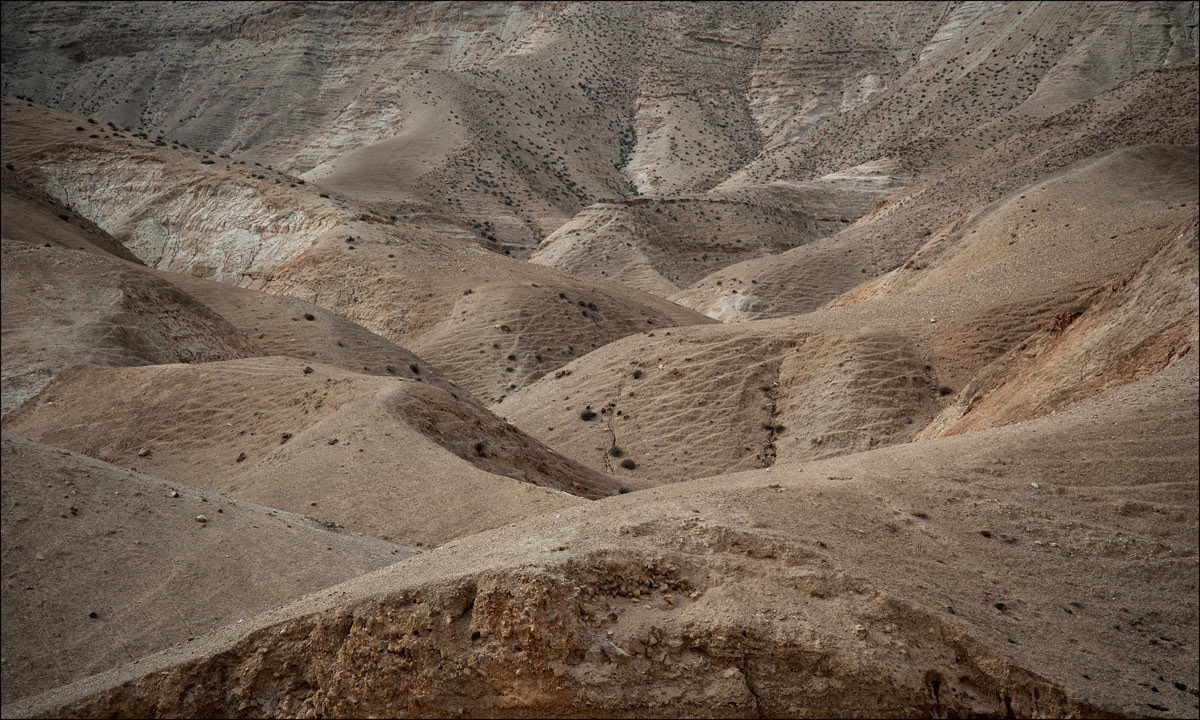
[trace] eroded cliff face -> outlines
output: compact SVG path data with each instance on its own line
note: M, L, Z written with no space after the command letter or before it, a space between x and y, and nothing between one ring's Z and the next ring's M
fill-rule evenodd
M168 666L65 705L42 705L71 718L93 715L350 717L367 715L408 716L718 716L857 715L864 706L896 716L975 715L1083 716L1103 711L998 654L942 618L885 595L871 586L823 565L818 556L792 543L723 527L689 527L692 538L681 547L653 554L630 548L606 548L545 567L488 569L478 574L349 602L337 602L356 582L313 599L314 611L258 628L216 654ZM737 610L739 590L765 601L753 619ZM660 524L625 528L632 535L669 529Z
M48 194L103 227L147 264L157 268L209 278L240 286L258 286L286 262L302 253L342 220L332 204L313 202L306 208L255 182L241 182L225 175L199 179L155 158L130 158L106 152L75 151L38 167Z

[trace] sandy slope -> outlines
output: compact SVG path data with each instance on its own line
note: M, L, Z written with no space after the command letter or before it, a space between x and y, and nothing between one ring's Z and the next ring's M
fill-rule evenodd
M252 356L284 355L324 362L364 373L417 378L469 398L426 361L341 317L302 300L247 291L191 275L146 269L131 252L101 229L60 205L7 169L4 173L4 413L13 409L69 365L90 362L114 366L183 362L200 362Z
M719 185L758 185L778 180L810 180L889 155L918 170L940 167L1148 69L1197 56L1196 9L1194 3L1087 4L834 3L810 6L748 3L670 7L638 3L347 5L303 6L266 2L220 9L212 5L179 6L166 13L126 11L119 4L86 10L69 4L9 3L4 10L6 65L2 91L143 132L299 173L347 194L391 202L420 200L464 219L487 223L498 244L525 258L545 236L598 198L701 193Z
M1188 146L1197 143L1197 64L1193 60L1140 74L1125 83L997 143L909 191L895 194L845 231L781 254L740 263L719 270L671 298L725 321L784 316L814 310L870 279L905 264L930 238L955 232L968 218L1019 187L1104 150L1133 145L1159 143Z
M320 306L295 298L252 291L185 274L158 271L158 275L206 305L244 333L254 345L257 356L286 356L335 366L347 370L366 374L417 379L469 399L469 393L460 389L434 366L411 352Z
M496 411L551 446L598 470L670 481L829 456L912 439L985 365L1007 354L1032 356L1039 336L1055 334L1097 300L1096 291L1134 275L1165 244L1173 260L1142 278L1149 298L1127 295L1107 301L1128 316L1154 306L1157 325L1124 328L1130 348L1166 325L1172 329L1155 347L1133 350L1129 368L1100 370L1098 348L1111 348L1120 332L1088 330L1079 352L1013 401L1006 417L984 414L967 425L975 429L1049 412L1118 382L1128 382L1150 371L1193 341L1196 299L1187 274L1178 277L1170 268L1196 262L1185 229L1195 218L1198 183L1195 148L1144 146L1104 152L1014 191L968 218L952 232L935 237L903 268L856 291L834 307L787 319L649 332L613 343L565 367L561 377L546 377L495 406ZM973 385L954 400L959 414L986 394ZM622 469L608 450L615 445L640 466L635 472ZM600 415L584 421L579 414L589 408Z
M132 472L58 448L39 444L6 432L3 437L3 698L7 714L10 702L136 659L226 625L247 621L256 613L286 603L293 598L407 557L415 550L324 528L316 521Z
M1187 716L1196 712L1197 355L1193 353L1166 371L1103 395L1052 418L798 466L787 466L661 488L462 540L308 598L196 644L42 696L16 709L18 713L91 713L319 714L656 715L791 715L813 710L849 716L866 707L887 715L967 714ZM1095 452L1099 436L1109 452Z
M1196 3L260 4L4 4L3 19L4 662L4 716L1195 716L1200 710L1198 559L1200 276Z
M71 369L5 420L4 429L161 477L340 524L358 533L391 540L432 545L534 514L582 502L576 495L596 497L617 493L619 482L561 458L476 405L455 398L443 390L415 381L363 375L279 357L229 362L116 369L83 366Z
M208 278L313 302L419 354L480 399L494 401L593 348L646 327L711 322L698 313L605 279L592 280L530 265L483 249L464 222L411 203L391 215L344 198L337 198L280 173L207 158L187 148L162 146L107 128L89 134L82 119L10 99L4 102L4 160L52 195L77 209L156 268Z
M141 265L127 260L133 256L99 229L40 194L5 170L2 200L3 334L3 413L18 406L69 365L90 362L119 366L229 359L254 354L248 338L219 315Z

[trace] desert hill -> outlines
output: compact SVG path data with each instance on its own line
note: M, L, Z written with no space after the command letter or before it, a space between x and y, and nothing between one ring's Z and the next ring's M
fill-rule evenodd
M296 3L5 3L0 10L0 193L3 206L3 716L972 717L1194 717L1200 710L1200 360L1200 100L1197 3Z
M780 179L812 180L885 154L919 170L975 152L1032 120L1045 118L1145 70L1197 55L1195 3L1146 3L1128 7L1064 4L879 3L813 6L755 3L682 9L641 3L540 5L489 4L416 6L255 4L220 9L200 4L163 16L106 5L87 12L76 6L11 3L4 9L5 95L17 94L154 136L280 168L354 196L381 201L420 200L485 227L480 232L523 257L577 211L600 198L704 192L720 184L760 184Z
M257 613L288 602L295 597L388 564L416 550L327 529L314 520L135 473L77 454L40 444L5 432L3 439L3 542L4 702L44 691L194 638L221 626L248 621Z
M954 232L957 224L1019 187L1097 153L1122 146L1149 144L1195 145L1199 133L1197 122L1198 85L1195 59L1141 74L1121 85L1005 139L932 180L888 199L845 231L772 257L757 259L726 267L672 297L678 302L728 321L790 315L815 310L870 278L902 266L933 236Z
M563 459L473 403L465 403L444 390L411 380L370 376L281 357L227 362L130 368L76 367L62 374L34 399L5 417L5 430L160 477L296 513L307 513L360 534L411 544L437 545L449 539L578 502L576 495L594 498L618 493L618 481Z
M101 231L14 177L5 169L2 199L3 345L3 410L5 414L33 395L63 369L73 364L91 362L116 366L229 359L253 354L251 342L226 320L150 271Z
M305 300L328 309L424 357L479 399L495 401L579 355L642 328L712 321L702 315L607 280L593 280L542 269L489 252L473 240L465 223L414 205L405 215L387 216L347 198L337 198L281 173L216 161L187 148L131 137L109 126L90 133L82 119L9 99L5 106L3 159L17 168L37 167L32 181L60 201L70 204L151 266ZM140 200L132 206L125 201L131 194Z
M238 290L225 284L177 273L151 271L109 234L79 216L5 169L3 207L5 345L4 352L5 413L27 399L65 367L88 362L113 366L207 361L278 354L289 354L371 374L417 377L470 399L421 358L326 310L296 299ZM48 343L47 328L56 328L57 337Z
M986 396L977 374L995 360L1005 369L989 368L991 380L1014 370L1014 358L1035 358L1040 368L1060 334L1083 313L1120 316L1147 306L1155 307L1155 320L1109 327L1110 318L1072 329L1072 342L1081 344L1058 367L1022 393L1019 417L991 418L996 425L1035 416L1027 402L1047 412L1079 400L1118 377L1126 383L1195 344L1195 222L1199 187L1196 149L1159 145L1118 149L1094 156L1018 189L935 238L902 269L858 289L831 308L779 320L673 329L627 337L566 366L561 377L546 377L495 406L495 411L551 446L596 469L612 471L623 454L648 477L671 481L800 461L914 439L948 401L956 403L960 413ZM1137 275L1147 297L1125 291L1094 308L1109 285L1119 286ZM595 420L582 419L588 409L598 414Z
M1052 418L821 461L714 478L607 500L458 541L322 592L191 644L19 704L17 713L87 715L103 710L123 714L411 714L540 715L653 714L792 715L816 706L842 716L868 705L890 715L956 714L1188 716L1195 708L1195 615L1197 356L1193 353L1163 372L1096 397ZM1104 437L1112 452L1096 455L1095 437ZM1149 468L1171 482L1146 481Z

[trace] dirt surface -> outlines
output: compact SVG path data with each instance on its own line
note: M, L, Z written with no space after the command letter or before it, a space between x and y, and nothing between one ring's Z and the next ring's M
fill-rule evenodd
M580 502L576 495L595 498L618 492L616 481L564 459L478 407L422 383L349 373L324 365L309 366L288 357L127 369L79 366L63 374L34 400L6 417L5 429L160 477L300 513L309 513L360 533L391 540L431 544L512 521L529 512L544 512Z
M206 3L9 3L2 14L3 404L2 714L7 717L1195 717L1200 711L1200 210L1197 3Z
M1054 416L1016 425L822 461L697 481L592 504L453 543L261 616L246 630L218 632L201 642L23 703L18 713L221 714L363 714L606 715L800 715L818 707L833 715L855 715L867 704L886 715L968 714L1189 716L1196 708L1195 686L1196 586L1196 356L1168 370ZM1095 453L1095 437L1107 437L1105 455Z
M6 432L3 437L3 542L4 702L45 690L139 658L165 647L190 641L221 626L243 624L259 612L290 602L292 598L411 556L416 550L331 529L307 518L122 469L79 454L36 443Z

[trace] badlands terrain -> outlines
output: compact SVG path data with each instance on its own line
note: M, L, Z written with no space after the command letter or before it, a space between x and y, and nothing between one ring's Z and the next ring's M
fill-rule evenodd
M1200 354L1197 3L4 3L2 12L2 712L5 717L163 716L816 717L1195 717L1200 711Z

